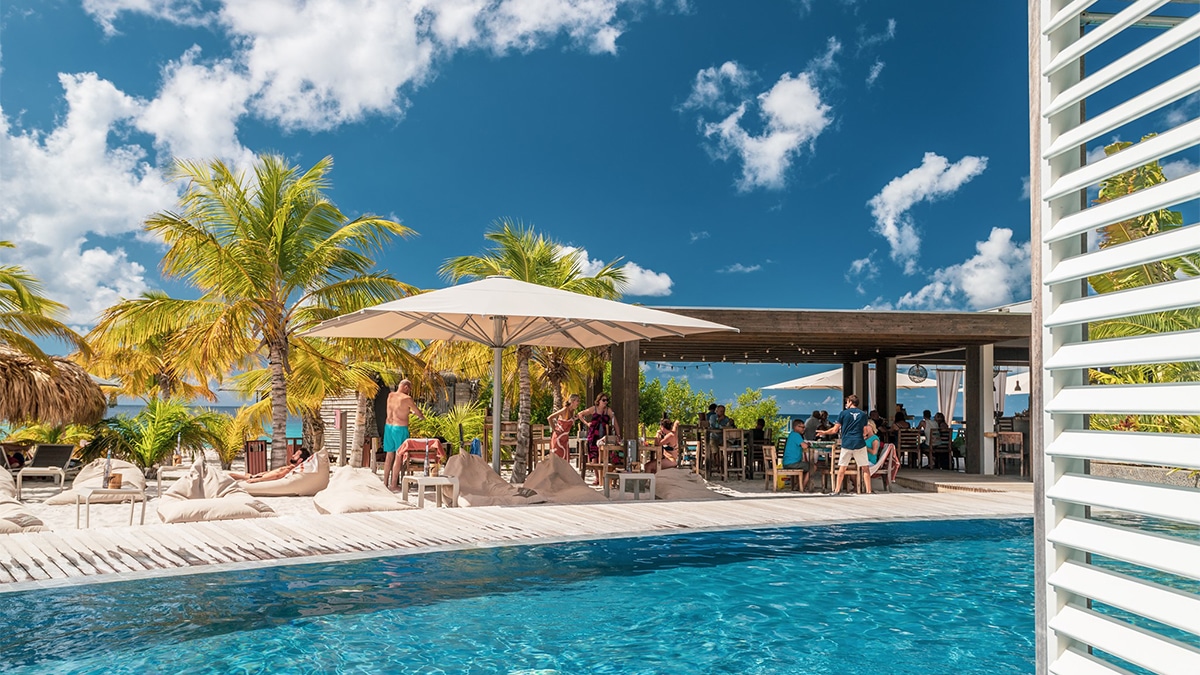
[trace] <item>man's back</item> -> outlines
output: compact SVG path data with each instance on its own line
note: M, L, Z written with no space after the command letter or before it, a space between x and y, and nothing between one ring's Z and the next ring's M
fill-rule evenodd
M862 410L853 407L844 409L838 419L841 436L841 444L843 448L854 449L865 447L865 443L862 431L868 418Z
M409 395L399 391L391 393L388 398L387 411L387 425L408 426L409 417L416 404Z

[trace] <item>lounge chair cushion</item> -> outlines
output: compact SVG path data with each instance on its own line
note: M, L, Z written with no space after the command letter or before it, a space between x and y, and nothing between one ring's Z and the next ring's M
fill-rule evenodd
M655 486L655 494L658 499L667 500L684 500L713 499L725 496L706 488L706 482L697 474L687 469L670 468L661 470L656 473Z
M527 478L523 486L535 491L546 498L550 503L569 504L598 503L609 501L603 494L588 486L582 477L568 462L557 455L551 453L541 460Z
M193 463L191 472L182 477L164 493L157 510L161 520L165 523L199 522L267 517L274 514L273 510L241 489L236 481L220 470L209 467L201 459Z
M328 459L324 452L320 452L306 459L301 469L276 480L251 483L244 481L238 483L251 496L312 496L329 486L330 472Z
M0 470L0 534L10 534L24 532L31 532L49 530L42 521L30 513L23 504L15 498L15 482L12 476L8 471Z
M332 474L327 487L313 496L313 504L317 511L323 514L333 514L400 510L412 507L386 488L379 477L370 468L338 467Z
M101 488L104 478L106 458L99 458L82 467L72 484L72 488L47 499L44 503L48 505L75 504L76 495L81 488ZM111 459L111 471L122 475L123 485L131 484L136 492L132 496L135 501L145 500L146 479L142 469L131 463L123 460ZM130 495L98 494L90 499L91 504L119 503L128 502Z
M511 505L524 505L548 502L546 497L528 488L519 488L505 481L479 456L461 453L449 457L442 474L458 478L460 486L460 504L468 506Z

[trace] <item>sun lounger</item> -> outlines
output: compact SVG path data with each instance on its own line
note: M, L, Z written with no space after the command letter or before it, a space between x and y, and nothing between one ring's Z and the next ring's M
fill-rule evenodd
M23 504L16 499L16 484L11 474L5 471L0 471L0 534L11 534L25 532L33 532L47 530L42 521L29 512Z
M547 497L527 488L519 488L503 480L480 456L460 453L450 457L442 473L447 476L458 477L460 484L460 504L468 506L509 505L524 505L548 502Z
M294 471L279 479L259 482L240 481L239 485L250 495L261 497L270 496L313 496L328 486L330 477L329 459L324 452L319 452L303 462L298 470Z
M724 496L707 488L704 480L698 474L684 469L672 468L662 470L656 473L655 488L655 494L658 499L665 500L691 500L720 498Z
M71 457L75 449L74 445L38 444L34 452L34 456L25 467L18 472L16 482L17 499L21 499L22 481L25 477L42 476L49 476L54 478L60 492L64 489L67 472Z
M313 504L317 511L323 514L334 514L402 510L412 507L386 488L379 477L370 468L356 468L347 466L337 468L330 477L328 486L313 497Z
M87 494L88 489L104 488L105 467L107 459L99 458L82 467L72 483L72 488L51 497L44 502L48 505L76 504L76 495L87 497L90 504L114 503L123 503L130 500L145 501L146 479L142 469L131 463L123 460L112 459L109 469L111 474L121 474L123 488L133 494Z
M222 471L206 466L202 458L193 463L191 472L181 478L163 494L158 510L159 517L165 523L200 522L268 517L274 515L273 509L256 499L241 488L235 480Z
M580 474L572 467L568 461L553 453L548 453L537 465L524 482L524 487L535 491L551 503L570 504L609 502L603 494L588 486Z

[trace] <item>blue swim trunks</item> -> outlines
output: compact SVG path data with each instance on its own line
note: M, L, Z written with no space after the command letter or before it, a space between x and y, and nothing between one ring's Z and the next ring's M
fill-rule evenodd
M396 452L399 448L409 437L409 430L407 426L385 424L383 443L384 452Z

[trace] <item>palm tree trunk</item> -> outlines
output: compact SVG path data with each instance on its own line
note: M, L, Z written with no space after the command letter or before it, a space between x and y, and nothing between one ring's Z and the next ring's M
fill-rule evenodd
M532 399L531 392L531 382L529 364L532 352L532 348L528 346L519 346L517 353L517 361L519 380L519 398L517 442L514 457L513 482L525 482L531 437L530 424Z
M305 411L302 415L302 438L304 445L311 453L316 454L324 449L324 437L325 425L318 411Z
M351 446L350 465L354 466L358 466L362 453L362 449L366 440L367 412L369 407L367 397L360 391L356 393L356 422L355 431Z
M280 340L271 342L268 347L268 360L271 378L271 388L270 392L272 417L271 467L277 467L287 464L286 441L287 411L286 390L286 375L284 365L287 347L286 341Z

